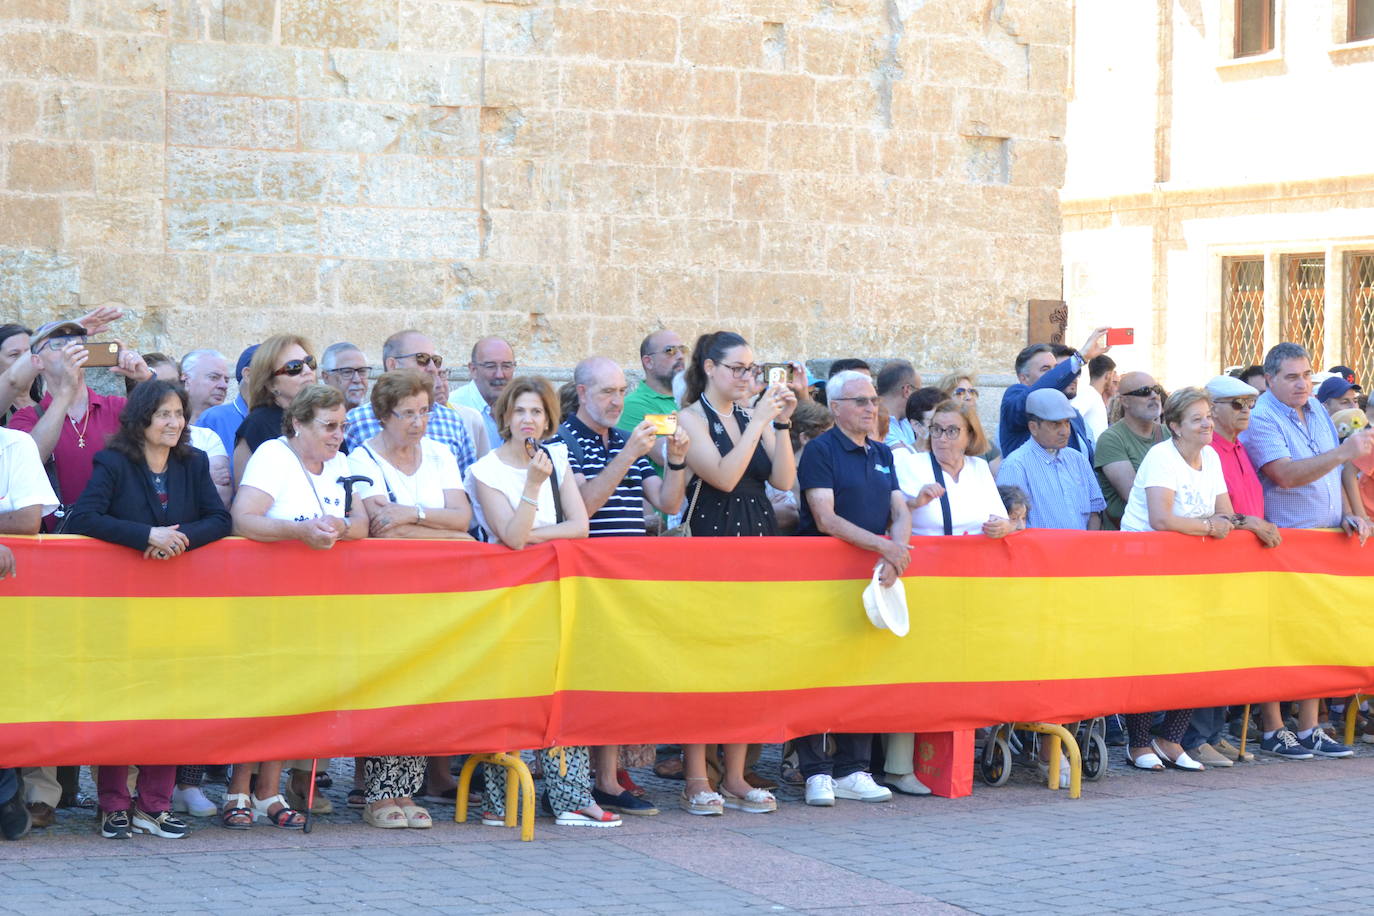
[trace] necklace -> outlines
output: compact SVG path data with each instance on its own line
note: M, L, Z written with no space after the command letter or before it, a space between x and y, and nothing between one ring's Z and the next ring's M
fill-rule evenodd
M68 414L67 418L73 430L78 436L78 448L85 448L86 446L84 435L89 422L90 411L88 409L83 417L82 425L78 428L76 423Z
M701 399L718 417L732 415L733 411L733 404L730 409L723 411L715 407L703 393Z

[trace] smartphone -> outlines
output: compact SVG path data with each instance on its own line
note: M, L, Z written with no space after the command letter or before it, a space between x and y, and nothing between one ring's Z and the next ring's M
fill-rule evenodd
M644 419L654 424L655 434L665 436L671 436L676 433L678 426L678 418L676 414L646 414Z
M1108 346L1131 345L1134 343L1134 328L1112 328L1107 331L1106 338L1106 342Z
M793 367L789 364L783 363L765 363L762 368L767 385L771 386L777 384L788 385L792 382L794 375Z
M110 368L118 365L120 350L119 344L111 342L93 342L85 344L89 353L85 368Z

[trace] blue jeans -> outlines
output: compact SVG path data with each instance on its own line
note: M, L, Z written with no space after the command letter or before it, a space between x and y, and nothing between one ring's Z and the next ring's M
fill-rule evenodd
M1183 748L1190 751L1205 743L1213 744L1222 738L1226 724L1226 707L1194 708L1189 724L1181 742Z
M0 769L0 805L8 802L17 792L20 786L19 771L13 768Z

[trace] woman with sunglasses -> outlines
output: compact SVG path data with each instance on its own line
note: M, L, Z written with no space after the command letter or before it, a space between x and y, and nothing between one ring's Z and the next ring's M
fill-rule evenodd
M475 462L468 471L468 491L474 493L478 519L493 540L515 550L553 540L586 538L589 531L589 517L569 465L566 447L558 444L543 446L542 441L556 431L560 418L558 398L551 384L542 377L516 377L507 383L491 408L504 443ZM557 825L602 828L621 827L620 816L604 810L594 801L590 751L586 746L543 749L541 753L545 784L544 805L553 812ZM504 826L505 778L500 768L489 766L484 769L484 804L480 820L487 826Z
M732 332L720 331L698 337L685 372L685 388L679 420L691 440L685 464L696 479L689 485L684 522L697 537L770 536L779 534L778 523L764 484L790 491L797 476L790 435L791 417L798 403L794 390L780 383L766 387L748 411L737 404L748 396L756 371L752 349L744 338ZM724 744L724 766L717 793L708 781L705 744L683 745L686 784L679 805L693 815L721 815L726 807L754 814L776 811L776 800L766 789L754 787L745 776L748 744Z
M946 397L961 405L968 405L976 412L980 393L975 383L975 376L972 372L960 370L943 376L935 386ZM995 476L1000 467L1001 451L989 440L987 449L979 456L990 465L991 473Z
M338 390L318 383L302 387L283 412L281 435L262 443L244 463L243 477L232 508L234 535L262 542L299 541L314 549L328 550L338 541L364 538L368 532L368 512L363 500L351 500L341 480L352 475L348 459L339 452L346 432L344 397ZM290 762L294 770L287 799L278 793L282 761L236 764L222 814L222 824L232 829L247 829L256 819L266 819L279 828L300 829L305 821L297 809L303 805L309 786L310 760ZM317 795L312 813L323 814L333 810L325 796ZM258 781L250 796L250 779L256 768Z
M282 434L284 410L301 390L315 382L316 361L310 354L310 345L304 337L292 334L280 334L263 341L253 356L248 370L249 386L245 399L250 410L236 433L233 465L237 483L242 479L248 459L262 443L277 438Z

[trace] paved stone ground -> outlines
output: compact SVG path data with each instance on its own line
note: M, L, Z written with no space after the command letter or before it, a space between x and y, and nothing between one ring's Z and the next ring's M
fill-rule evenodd
M343 806L352 762L335 761L336 783L328 793L338 810L308 836L260 825L247 832L230 832L201 820L193 836L176 842L143 837L117 843L98 838L92 810L63 810L58 826L0 846L0 912L36 913L369 911L483 913L737 912L1012 913L1051 910L1064 915L1108 910L1207 911L1215 916L1295 905L1309 911L1353 911L1368 905L1360 868L1374 803L1374 747L1365 745L1354 759L1293 762L1262 758L1253 764L1201 773L1143 773L1123 767L1119 749L1106 780L1086 785L1081 801L1045 789L1030 770L1018 769L1009 785L994 790L977 783L971 799L900 798L889 804L840 803L833 809L807 808L796 789L780 790L781 809L769 816L689 817L673 805L680 784L634 771L664 810L659 817L628 819L624 828L602 831L558 827L541 818L534 843L521 844L515 831L452 823L453 805L429 803L437 824L431 831L375 830ZM775 748L761 769L776 767Z

